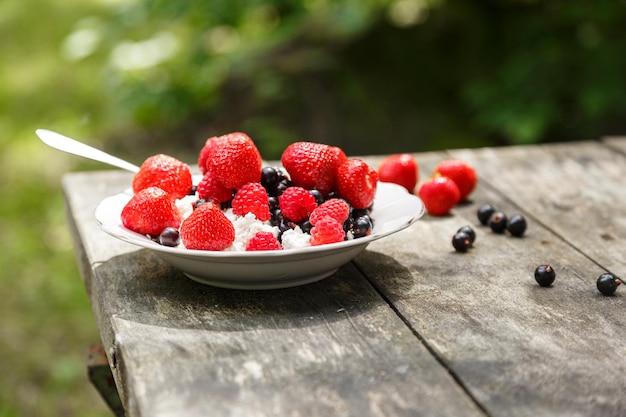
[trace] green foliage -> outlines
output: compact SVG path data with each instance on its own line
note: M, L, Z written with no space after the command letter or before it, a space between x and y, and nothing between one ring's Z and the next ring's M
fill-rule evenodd
M162 148L182 146L196 151L206 136L244 129L258 142L265 157L276 158L288 143L295 140L314 140L344 146L349 153L416 151L461 146L531 143L554 140L572 140L616 133L624 128L623 118L626 59L623 54L626 38L619 33L626 20L625 3L606 0L591 3L579 1L495 0L478 2L409 0L331 1L320 0L228 1L186 1L138 0L108 17L100 27L102 41L98 52L110 58L105 75L116 114L109 121L110 131L119 136L130 131L143 149L147 141ZM162 55L150 56L151 47Z

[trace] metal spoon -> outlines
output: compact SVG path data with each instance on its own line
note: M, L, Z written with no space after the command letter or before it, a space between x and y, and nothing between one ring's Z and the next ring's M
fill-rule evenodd
M44 129L37 129L36 133L45 144L51 147L65 152L101 162L127 170L135 173L139 171L139 167L135 165L85 144L55 132Z

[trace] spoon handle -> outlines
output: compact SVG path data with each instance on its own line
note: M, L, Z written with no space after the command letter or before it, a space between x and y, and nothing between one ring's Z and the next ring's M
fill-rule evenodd
M51 147L65 152L101 162L127 170L135 173L139 171L139 167L135 165L111 155L92 147L60 134L46 129L37 129L36 133L45 144Z

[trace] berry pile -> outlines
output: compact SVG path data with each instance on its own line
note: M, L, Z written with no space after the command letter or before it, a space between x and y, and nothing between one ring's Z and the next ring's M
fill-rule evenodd
M487 226L495 233L502 234L508 231L512 236L519 237L523 236L527 228L527 223L525 218L520 214L515 214L509 218L505 213L497 210L490 204L485 204L478 208L477 213L478 219L482 225Z
M186 248L211 251L234 250L235 243L245 251L278 250L296 245L303 247L327 244L371 235L374 222L370 213L379 179L377 172L362 160L348 157L340 148L314 142L296 142L286 148L281 157L282 167L263 167L261 155L250 137L240 131L225 135L208 138L198 156L198 164L202 177L196 188L192 186L190 166L172 157L162 154L149 157L142 165L133 179L133 196L122 211L121 218L124 227L147 236L162 245L175 247L181 244ZM241 228L246 230L240 236L237 225L238 219L245 219ZM285 240L293 243L286 246ZM246 242L235 242L241 238Z

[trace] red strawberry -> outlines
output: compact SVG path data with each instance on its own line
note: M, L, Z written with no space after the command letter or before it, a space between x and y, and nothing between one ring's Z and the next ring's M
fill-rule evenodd
M335 179L336 171L336 162L339 158L338 153L329 146L324 144L309 142L296 142L288 146L284 151L281 157L281 162L283 166L288 173L294 185L307 189L307 190L316 189L325 196L332 191Z
M136 193L124 207L121 213L121 218L123 226L135 232L153 237L158 236L162 230L168 227L178 228L181 222L181 218L175 204L174 198L168 193L157 187L148 187Z
M269 209L269 201L267 193L264 187L259 182L251 182L240 188L236 193L232 203L233 214L243 216L249 213L253 213L258 220L263 221L269 220L271 216Z
M343 224L350 214L350 208L344 199L337 198L332 198L319 205L311 214L309 220L312 225L315 225L318 220L326 216L333 218L342 224Z
M280 243L273 233L261 231L262 232L258 232L251 238L246 247L246 251L271 250L281 250L282 248Z
M310 233L311 235L310 242L312 246L316 246L324 244L340 242L344 240L345 234L343 227L343 223L336 220L329 216L324 216L316 222L316 225L312 228Z
M226 202L232 199L233 195L232 189L226 188L220 185L212 172L206 172L197 187L198 198L203 200L212 201L220 203Z
M418 181L418 166L417 162L413 156L409 154L394 154L384 159L378 167L377 171L379 175L379 181L388 182L398 184L406 188L408 192L413 193Z
M418 195L423 202L428 213L434 216L442 216L448 214L453 207L459 203L460 199L460 193L457 185L449 177L435 176L422 184L419 189Z
M157 154L146 159L141 166L140 169L135 175L132 182L132 188L135 193L143 189L154 186L158 187L170 194L175 198L181 198L190 193L192 188L192 178L189 166L175 158L164 154Z
M460 202L464 202L474 189L478 181L476 173L473 167L462 161L458 160L446 160L439 163L435 169L434 173L452 179L458 187L460 192Z
M286 189L279 197L279 204L281 212L285 218L297 223L307 219L317 206L316 198L307 190L301 187L293 186Z
M222 211L218 205L210 202L198 206L182 223L180 227L180 237L182 242L186 248L191 249L215 251L220 251L225 249L231 245L235 239L235 233L234 226Z
M201 150L199 154L198 161L198 166L202 174L205 174L207 170L206 166L208 157L210 153L214 149L220 146L220 143L227 142L229 135L225 135L223 136L214 136L207 139L204 146Z
M343 198L354 208L361 209L367 208L372 205L377 187L378 177L377 172L366 163L358 158L349 159L340 166L337 172L336 192Z
M259 182L261 178L262 162L261 156L253 141L244 133L237 132L229 134L216 141L215 146L207 152L206 159L206 171L212 173L217 181L222 187L236 190L250 182Z

